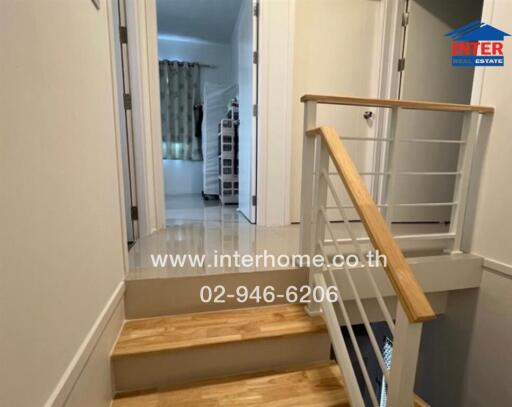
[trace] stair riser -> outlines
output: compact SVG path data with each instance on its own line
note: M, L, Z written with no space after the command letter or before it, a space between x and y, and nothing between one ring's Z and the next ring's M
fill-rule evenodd
M239 303L233 298L226 298L226 303L202 303L200 297L201 286L208 285L212 287L219 285L225 286L227 293L234 293L239 285L243 285L251 289L258 285L262 288L268 285L274 286L276 292L285 292L290 285L299 287L308 283L308 275L305 269L262 271L248 273L242 272L237 273L161 279L127 280L125 300L127 319L145 318L186 313L214 311L218 310L269 305L265 303L258 304L253 301ZM482 259L475 256L465 254L452 256L437 256L409 259L411 266L424 290L428 294L479 287L482 273ZM375 294L366 274L353 270L352 275L363 299L373 299ZM395 296L383 270L376 270L374 275L384 297ZM353 295L343 273L337 273L337 282L345 301L354 300ZM286 299L280 299L273 304L284 303Z
M286 299L282 298L271 304L263 302L257 303L251 299L241 304L234 298L225 298L225 303L202 303L200 296L201 287L207 285L213 288L218 285L225 287L227 294L235 294L237 286L244 286L251 290L258 285L262 291L265 286L273 286L276 293L285 293L289 286L301 287L308 284L308 275L305 269L292 269L288 270L258 271L249 273L243 272L236 273L161 279L126 280L125 306L127 319L135 319L187 313L205 312L250 307L272 305L286 303Z
M299 335L249 341L228 343L217 345L199 347L177 351L120 357L114 360L113 364L115 381L115 389L117 393L139 390L160 388L197 382L202 380L242 374L304 365L310 363L329 360L330 350L330 341L327 333L314 333L316 334Z

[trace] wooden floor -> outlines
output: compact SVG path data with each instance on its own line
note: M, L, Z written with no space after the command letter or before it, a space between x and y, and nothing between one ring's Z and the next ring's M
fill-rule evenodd
M230 310L202 313L178 315L127 321L123 328L112 355L115 358L143 353L169 351L207 345L282 336L326 331L326 327L321 317L310 317L305 313L302 305L295 305L287 304L272 306Z
M116 399L113 403L112 407L215 407L257 406L276 407L320 407L349 406L344 386L340 372L337 366L333 364L322 364L305 369L280 373L248 376L242 378L205 383L191 387Z

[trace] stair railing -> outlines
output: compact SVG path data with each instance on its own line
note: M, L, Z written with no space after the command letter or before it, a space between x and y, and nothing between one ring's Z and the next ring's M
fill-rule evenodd
M308 306L309 313L323 313L338 363L343 374L351 406L381 405L354 331L353 325L362 323L387 387L387 406L412 406L414 396L414 384L423 322L434 319L436 314L417 281L398 244L398 239L409 240L447 239L452 252L460 251L462 228L468 190L471 161L476 140L478 115L493 112L493 108L478 106L424 102L305 95L301 100L305 105L301 195L301 253L312 257L321 254L327 261L321 266L312 266L310 270L310 284L326 291L333 285L339 288L337 302L331 302L326 295L320 303L313 303ZM400 172L397 168L397 146L401 141L414 142L448 142L444 140L397 139L397 119L399 109L410 109L463 112L464 118L461 140L455 140L460 147L458 167L454 175L456 179L449 232L445 233L392 237L391 226L393 208L403 205L394 201L395 178L400 175L416 174L424 176L434 176L442 173ZM388 108L392 109L388 137L371 140L389 142L388 157L385 171L368 173L359 172L334 128L316 127L317 104L330 104ZM375 319L366 308L368 299L375 300L392 337L393 345L391 365L385 360L370 321ZM361 176L374 175L387 177L385 199L377 206ZM363 247L372 248L385 257L386 283L379 278L378 269L371 264ZM330 261L336 256L354 254L360 261L356 268L347 264L337 265ZM389 295L397 297L395 318L393 318L386 299ZM367 236L361 237L355 218L360 221ZM344 227L345 237L337 236L340 225ZM334 182L340 180L343 184L345 195ZM344 205L342 201L347 194L352 204ZM340 326L346 327L348 346ZM336 220L330 219L331 210L336 210ZM328 206L328 194L336 204ZM366 138L346 137L347 140L361 140ZM329 171L332 164L337 171ZM348 349L352 349L353 363ZM365 287L360 283L366 278ZM356 370L361 378L358 383Z

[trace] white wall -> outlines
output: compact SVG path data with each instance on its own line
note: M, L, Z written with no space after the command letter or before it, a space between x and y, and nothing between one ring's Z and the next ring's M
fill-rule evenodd
M233 74L233 82L238 85L239 83L239 39L240 25L241 13L244 5L242 4L240 8L238 17L233 30L230 46L231 50L231 71Z
M165 191L166 195L195 194L200 194L203 188L203 161L163 160L164 175L165 183Z
M512 375L512 353L510 348L512 341L512 295L512 274L502 274L489 269L485 269L480 290L471 338L466 369L465 384L462 390L462 405L466 407L475 407L509 405L512 401L512 388L509 383Z
M198 62L215 66L215 69L201 68L201 83L210 82L222 84L235 84L237 79L233 74L232 49L230 44L211 43L202 40L190 39L179 39L167 36L158 36L159 59L165 59L192 62ZM203 162L181 161L164 160L165 195L201 193L203 187Z
M479 291L475 289L453 291L449 293L444 313L438 316L435 320L424 323L423 327L415 386L415 392L432 406L467 406L462 403L464 383L468 361L467 357L472 339L473 324Z
M505 66L501 68L487 68L484 74L482 89L481 104L494 106L496 110L488 137L479 141L477 164L481 176L473 178L472 192L476 199L476 211L469 216L474 218L473 233L470 245L471 251L504 264L504 274L486 269L482 282L469 355L464 396L464 406L472 407L510 404L512 395L509 379L512 375L512 354L510 347L512 340L511 294L512 290L512 252L511 248L512 214L512 189L510 185L509 175L512 171L512 140L509 135L512 124L512 106L509 101L512 90L512 65L510 61L511 41L508 37L505 41ZM509 33L512 26L512 3L505 0L495 0L484 2L484 21Z
M473 177L472 191L476 193L476 212L471 215L475 216L471 246L472 252L512 265L512 254L510 242L510 232L512 228L512 191L509 178L512 168L510 157L512 153L512 140L509 135L512 127L512 107L510 103L510 96L512 92L512 64L506 63L504 67L495 69L487 68L484 74L480 104L494 106L496 110L494 116L490 133L486 138L479 141L477 164L481 167L477 170L480 174L479 178ZM512 25L512 3L501 0L494 0L495 5L492 19L489 23L504 30ZM511 41L509 37L505 41L505 59L507 56L507 47L512 48Z
M43 406L117 286L124 277L124 244L120 198L120 184L116 165L117 149L108 25L105 1L98 12L91 1L70 2L65 0L27 1L1 1L0 12L0 58L2 62L0 81L0 175L2 210L0 216L0 347L2 351L0 367L0 405L14 407Z
M478 78L483 76L483 81L475 85L472 103L492 106L496 109L490 131L482 133L483 137L479 140L472 179L470 204L465 231L465 249L492 261L487 260L480 288L473 299L456 307L449 317L449 323L440 324L436 320L432 325L438 329L431 330L431 339L439 346L433 346L429 356L437 360L436 365L430 367L429 372L438 383L443 383L441 389L430 386L431 397L424 396L433 405L458 405L466 407L477 407L510 405L512 398L510 379L512 375L512 353L510 348L512 341L512 256L510 235L512 230L512 190L508 177L512 170L512 140L509 135L512 124L512 107L509 100L512 90L512 66L509 62L511 41L508 37L505 41L505 66L497 68L477 68L474 75ZM512 3L505 0L485 0L482 20L509 33L512 25ZM456 345L440 352L440 347L446 346L446 341ZM462 310L470 315L459 317ZM481 89L481 97L477 94Z
M293 104L291 178L291 221L299 221L302 144L303 138L303 104L299 102L303 94L338 95L368 97L377 97L378 53L380 49L380 8L382 2L354 0L341 1L337 0L300 0L296 2L295 38L293 78ZM363 112L369 109L326 105L318 107L318 125L335 126L341 136L369 136L372 130L362 116ZM364 143L347 142L347 146L360 170L368 170L366 146L361 147Z

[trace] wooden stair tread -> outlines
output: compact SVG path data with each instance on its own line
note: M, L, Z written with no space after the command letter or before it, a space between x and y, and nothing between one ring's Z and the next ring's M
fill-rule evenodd
M208 345L284 336L320 332L327 330L321 317L311 317L305 313L302 305L294 304L279 305L178 315L126 321L112 353L113 358L146 353L170 351Z
M112 407L162 407L166 406L183 407L195 406L200 407L241 406L294 407L298 406L321 407L349 406L342 377L337 365L330 363L323 363L303 369L284 372L276 372L264 374L247 375L242 378L236 378L220 380L189 387L119 398L113 401Z

